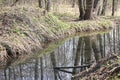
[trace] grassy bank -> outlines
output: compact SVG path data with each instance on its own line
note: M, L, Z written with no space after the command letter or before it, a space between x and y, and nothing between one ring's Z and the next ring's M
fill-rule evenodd
M115 27L116 22L113 21L109 19L102 18L96 19L98 20L86 21L76 21L74 16L66 14L58 14L60 13L52 14L54 13L49 13L46 15L44 15L44 10L38 9L40 8L26 7L11 7L13 8L7 7L9 8L4 8L0 13L0 59L1 63L3 61L9 60L11 58L18 58L18 56L26 55L30 55L33 53L34 53L39 50L40 51L41 51L49 47L49 44L54 41L62 40L69 37L75 36L76 34L79 35L84 32L84 33L97 32L113 29L111 28Z

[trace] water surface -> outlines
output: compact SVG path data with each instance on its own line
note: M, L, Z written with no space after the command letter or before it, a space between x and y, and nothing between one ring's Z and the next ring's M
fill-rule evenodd
M0 80L71 80L71 76L78 73L78 72L82 71L86 69L85 67L81 68L77 68L63 69L61 70L65 70L69 72L70 73L62 72L63 71L52 69L55 67L70 67L84 65L89 64L93 62L97 61L102 58L106 56L111 52L118 53L120 52L120 36L119 38L120 33L120 29L118 28L116 28L116 29L108 33L100 34L89 36L79 37L75 37L70 39L63 44L57 48L52 52L48 54L44 54L42 57L31 59L23 63L16 66L10 66L6 69L0 71Z

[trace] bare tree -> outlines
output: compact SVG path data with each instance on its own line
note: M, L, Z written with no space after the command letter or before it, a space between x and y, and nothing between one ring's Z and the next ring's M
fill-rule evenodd
M101 6L101 4L103 0L94 0L94 17L95 17L100 14L102 4Z
M85 20L92 19L93 19L93 8L94 0L86 0L86 6L84 18Z
M101 15L105 15L106 14L107 2L109 0L103 0L103 5Z
M84 8L85 3L84 5L84 0L78 0L79 11L80 15L79 14L79 19L82 20L84 19L85 11L85 6Z
M112 16L114 16L115 12L115 0L113 0L112 5Z
M94 8L93 10L94 4L94 0L86 0L86 2L85 2L82 0L78 0L79 4L79 10L80 14L79 19L85 19L83 20L93 19L94 18L93 16L93 12ZM85 6L84 7L84 5L85 5Z
M39 6L41 8L43 8L43 4L42 6L43 3L43 0L38 0Z
M45 8L47 12L50 12L51 8L51 0L45 0Z

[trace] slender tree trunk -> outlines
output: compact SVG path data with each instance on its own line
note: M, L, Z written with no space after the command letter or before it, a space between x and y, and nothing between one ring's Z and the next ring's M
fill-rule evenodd
M106 13L107 4L107 0L103 0L103 5L101 15L105 15Z
M94 0L94 17L95 17L100 13L101 3L102 0Z
M114 16L115 12L115 0L113 0L112 5L112 16Z
M79 10L80 16L79 14L79 19L81 20L85 19L84 18L85 10L84 12L85 8L84 10L84 4L83 0L78 0Z
M43 4L42 1L43 0L38 0L39 6L41 8L43 8L43 5L41 4Z
M94 9L98 9L99 5L99 4L101 0L94 0Z
M51 0L46 0L46 8L47 12L50 12L51 8Z
M93 19L93 8L94 0L86 0L86 8L84 18L86 20Z

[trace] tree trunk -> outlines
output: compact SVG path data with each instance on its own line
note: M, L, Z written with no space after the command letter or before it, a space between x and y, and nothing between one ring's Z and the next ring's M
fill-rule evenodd
M103 6L102 10L101 15L105 15L106 7L107 9L107 0L103 0Z
M112 5L112 16L114 16L115 12L115 0L113 0Z
M94 15L95 17L100 13L101 3L102 0L94 0Z
M84 19L84 15L85 13L84 8L84 4L83 0L78 0L79 8L79 14L80 12L79 18L80 20Z
M39 6L41 8L43 8L43 5L41 4L43 4L42 1L43 0L38 0Z
M50 12L51 6L51 0L46 0L46 8L47 12Z
M84 18L86 20L93 19L93 8L94 0L86 0L86 8Z

